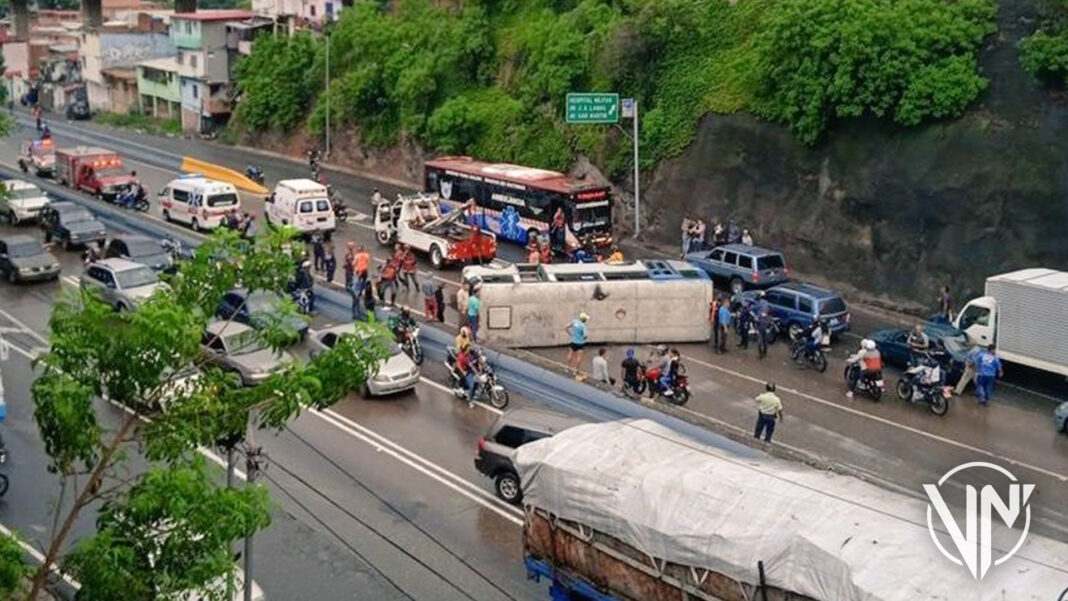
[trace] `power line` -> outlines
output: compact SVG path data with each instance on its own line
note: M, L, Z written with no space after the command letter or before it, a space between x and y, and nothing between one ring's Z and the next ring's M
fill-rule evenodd
M286 431L310 448L314 452L351 480L355 484L373 497L397 515L403 520L436 544L443 550L477 575L493 588L512 601L518 600L491 580L470 563L452 550L433 535L411 519L398 508L364 484L351 473L309 441L286 426Z
M379 537L389 545L440 579L466 598L472 601L478 601L434 568L393 541L381 532L329 497L321 492L305 479L272 459L271 464L277 467L289 476L306 487L316 495L341 512L359 524ZM376 571L382 572L376 568Z

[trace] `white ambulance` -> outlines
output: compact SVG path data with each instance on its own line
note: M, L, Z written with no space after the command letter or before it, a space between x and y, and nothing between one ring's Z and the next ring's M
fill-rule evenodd
M171 181L159 194L159 201L164 219L187 224L194 230L213 229L222 225L226 217L233 211L240 211L240 198L235 187L228 183L207 179L199 175L186 175Z
M319 231L328 236L336 227L336 220L326 187L310 179L280 180L273 193L266 199L265 212L268 223L276 225L291 225L304 234Z

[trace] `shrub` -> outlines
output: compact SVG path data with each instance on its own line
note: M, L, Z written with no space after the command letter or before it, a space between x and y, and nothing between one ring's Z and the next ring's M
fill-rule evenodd
M1020 55L1021 63L1025 70L1038 80L1053 87L1064 88L1068 83L1068 28L1058 30L1046 30L1042 29L1023 39L1020 44Z

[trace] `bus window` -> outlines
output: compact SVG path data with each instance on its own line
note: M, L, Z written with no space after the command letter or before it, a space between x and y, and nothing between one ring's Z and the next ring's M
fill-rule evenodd
M600 274L594 273L556 273L556 281L561 282L595 281L600 281L601 277Z
M649 279L648 273L644 271L632 271L628 272L608 272L604 273L604 279L610 281L633 280L644 280Z
M703 277L700 271L694 270L685 270L678 270L679 275L685 279L700 279Z

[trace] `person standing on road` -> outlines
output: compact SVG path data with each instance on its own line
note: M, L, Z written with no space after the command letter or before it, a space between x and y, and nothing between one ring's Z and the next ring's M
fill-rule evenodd
M681 223L681 239L682 255L683 257L689 252L693 225L693 221L688 217L683 216Z
M313 265L315 272L322 273L324 266L323 264L325 259L324 237L320 230L314 230L311 235L311 239L313 254L314 265Z
M466 326L468 322L467 315L467 307L470 291L473 287L473 284L467 283L460 285L457 291L455 299L456 303L456 309L459 315L459 326Z
M387 290L390 294L390 299L388 304L395 305L397 293L397 283L398 269L397 264L394 258L389 258L379 269L380 275L379 279L378 300L385 303Z
M743 229L741 239L741 244L748 246L754 246L754 240L749 229Z
M632 391L637 394L639 392L641 363L635 358L635 352L633 348L628 348L626 352L626 357L621 363L621 377L624 387Z
M417 278L417 263L415 255L410 247L405 246L401 255L401 282L405 285L406 292L419 289L419 284Z
M976 389L980 406L987 406L992 396L996 379L1003 376L1001 359L996 354L996 347L992 345L977 354L975 363L976 377Z
M615 380L609 375L609 368L606 356L607 351L603 346L598 350L598 354L592 359L592 370L593 378L596 383L612 386L615 384Z
M435 320L437 315L437 308L436 287L434 280L427 279L421 286L421 291L424 297L424 314L427 320Z
M770 443L776 426L776 421L783 418L783 406L781 400L775 393L776 387L773 382L766 382L765 391L755 398L758 410L758 416L754 433L754 438L759 439L763 433L765 443Z
M732 322L732 316L730 311L729 304L725 299L721 298L719 303L718 314L719 329L718 344L716 351L718 353L727 353L727 339L730 326Z
M587 343L588 333L587 324L589 317L584 311L577 318L573 319L571 323L564 329L570 335L570 345L567 357L567 368L569 373L576 377L576 379L581 379L579 369L583 360L584 350Z
M435 286L434 295L436 303L436 315L438 323L444 323L445 319L445 300L443 284L436 281Z
M747 298L742 298L739 304L738 317L738 326L737 331L739 335L739 342L736 347L746 350L748 349L750 330L753 320L753 306L751 301Z
M962 395L966 389L968 384L974 380L976 375L976 361L983 348L977 345L969 349L965 359L964 370L955 387L954 392L957 396Z
M770 308L763 296L763 291L760 299L756 305L756 321L758 340L758 357L762 360L766 357L768 345L767 343L769 330L772 324L772 320L770 312Z
M939 320L947 324L951 322L953 318L954 302L948 286L945 285L941 287L938 299L939 305Z
M355 255L355 246L354 242L350 241L346 243L346 251L343 260L342 268L345 280L345 288L348 290L352 290L354 281L355 265L354 267Z
M363 295L364 319L373 323L375 319L376 298L374 284L370 279L363 279L358 281L357 285L362 287Z
M371 260L370 253L369 255L362 245L358 246L353 260L353 264L355 275L360 279L366 281L369 276L369 271Z
M325 250L324 266L326 281L329 283L333 283L337 265L335 250L333 243L327 243Z
M712 325L712 335L713 349L718 351L719 345L719 336L720 332L719 327L719 318L718 311L721 301L717 295L713 294L713 299L709 306L709 313L708 318Z
M481 302L478 296L478 289L472 286L467 298L466 312L468 324L471 332L471 337L474 342L478 341L477 335L479 326L479 317Z

